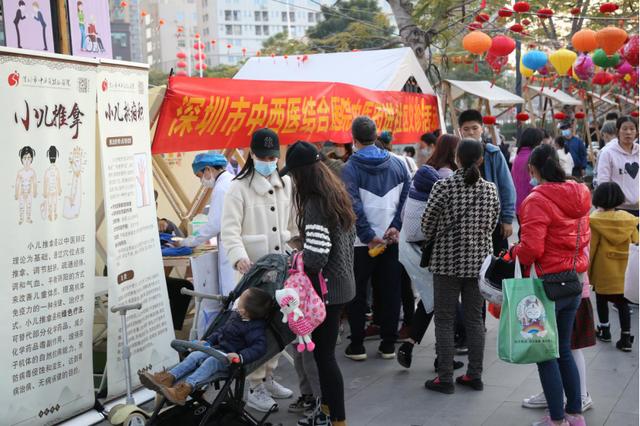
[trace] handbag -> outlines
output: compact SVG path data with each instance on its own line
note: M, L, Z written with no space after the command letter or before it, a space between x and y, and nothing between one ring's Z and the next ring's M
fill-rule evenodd
M444 235L448 232L460 222L463 218L463 214L460 214L458 218L448 226L440 232L435 235L431 240L425 241L422 247L422 255L420 265L420 267L425 268L429 266L435 244L436 240ZM476 202L478 197L476 196L473 201L468 207L468 209L474 206Z
M576 242L576 251L574 257L573 266L572 270L549 274L542 274L541 278L543 282L544 289L549 299L555 301L565 298L572 297L582 294L582 283L579 278L576 268L577 257L579 249L580 227L580 222L579 220ZM539 264L538 263L538 268L543 272Z

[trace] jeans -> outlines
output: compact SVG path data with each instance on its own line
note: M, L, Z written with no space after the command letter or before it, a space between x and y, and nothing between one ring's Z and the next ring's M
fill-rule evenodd
M566 410L567 414L580 414L582 410L579 372L571 352L571 337L574 322L581 295L555 301L556 319L558 331L559 353L560 357L537 364L541 383L547 401L551 419L555 421L563 420L565 414L563 389L567 399Z
M202 352L195 351L190 354L181 362L168 372L175 377L177 382L187 376L184 381L194 388L201 384L206 383L216 372L228 370L226 366L216 358Z
M385 252L374 258L369 256L367 247L354 247L354 269L356 284L356 295L352 302L347 305L352 344L359 346L363 344L365 320L367 308L367 291L371 276L376 276L376 285L379 291L379 304L374 310L380 323L382 342L393 344L397 338L398 323L401 302L400 265L398 258L398 245L394 244L387 247Z

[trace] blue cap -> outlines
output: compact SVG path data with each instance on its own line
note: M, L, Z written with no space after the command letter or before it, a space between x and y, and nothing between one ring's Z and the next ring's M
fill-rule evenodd
M227 160L224 155L216 152L208 152L199 154L195 157L193 162L192 167L194 174L198 173L208 166L213 167L219 166L220 167L226 167L227 163Z

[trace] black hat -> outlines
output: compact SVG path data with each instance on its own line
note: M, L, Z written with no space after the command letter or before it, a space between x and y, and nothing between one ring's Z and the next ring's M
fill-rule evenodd
M287 174L290 170L301 167L310 165L320 161L320 154L314 145L303 141L299 141L290 146L286 154L286 162L285 167L281 170L280 175L283 176Z
M267 128L257 130L253 133L251 143L251 150L256 156L261 158L270 157L280 157L279 143L279 139L276 133L272 130Z

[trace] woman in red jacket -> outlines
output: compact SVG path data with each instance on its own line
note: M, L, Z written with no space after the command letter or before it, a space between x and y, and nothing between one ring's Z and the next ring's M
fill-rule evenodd
M574 266L578 273L587 272L589 259L585 251L590 242L589 214L591 202L590 194L586 186L572 181L568 181L558 159L556 151L550 145L540 145L532 152L529 162L529 168L533 190L522 204L520 212L521 241L512 249L512 256L517 256L523 265L534 265L539 276L573 270ZM549 415L534 424L539 426L562 425L581 426L585 424L581 412L581 399L579 374L571 352L571 335L574 321L581 296L577 295L560 299L555 301L559 344L559 358L537 364L540 378L549 409ZM565 414L563 388L567 392L566 416Z

